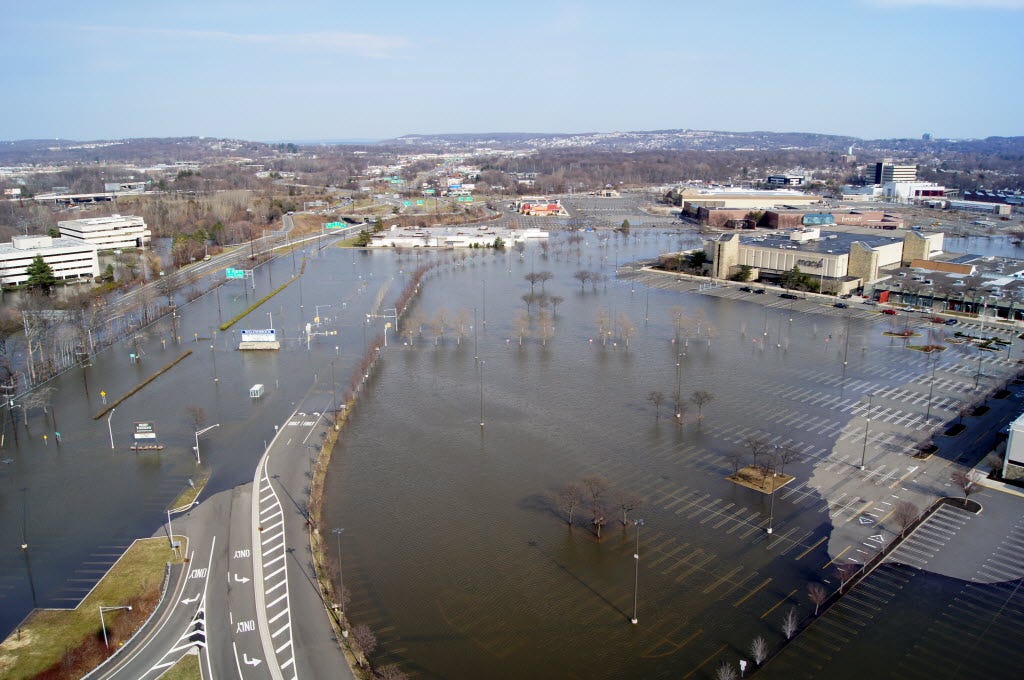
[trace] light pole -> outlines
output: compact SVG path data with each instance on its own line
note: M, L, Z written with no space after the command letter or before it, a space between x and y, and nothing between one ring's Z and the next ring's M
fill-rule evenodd
M341 556L341 538L344 528L337 527L332 529L332 533L336 536L339 574L339 603L342 616L342 629L343 637L348 637L348 632L344 625L344 602L345 593L344 595L343 574Z
M111 409L110 413L108 416L108 431L110 439L111 448L112 450L115 448L114 444L114 440L112 432L111 419L113 415L116 410L116 407Z
M219 382L219 378L217 375L216 361L215 354L215 345L211 343L210 348L213 367L214 377L214 382Z
M925 422L928 423L930 419L930 411L932 406L932 402L935 379L935 372L938 355L934 354L936 350L932 349L933 356L932 357L932 367L926 416Z
M101 626L103 633L104 643L106 648L109 648L107 633L105 627L104 612L119 610L124 610L131 611L133 606L127 605L123 606L99 606L99 609L101 621Z
M635 519L634 524L636 528L636 536L635 551L633 555L635 564L634 593L634 605L633 616L630 622L634 625L638 623L638 581L639 559L639 537L640 527L644 525L644 519Z
M868 394L868 405L866 413L867 413L865 420L865 429L862 450L862 456L859 468L862 472L865 468L866 447L867 445L870 422L871 408L871 400L874 394Z
M267 312L267 314L270 320L270 326L272 330L274 327L273 325L272 312Z
M220 426L220 424L218 423L207 427L201 430L194 432L195 438L195 445L194 449L196 458L197 465L201 463L200 455L199 442L199 436L211 430Z
M479 393L480 415L480 426L482 430L485 424L483 410L483 371L485 363L482 359L479 362Z
M773 533L773 526L774 500L774 494L776 487L776 473L773 469L772 476L772 484L770 492L770 506L769 519L766 533L770 535Z

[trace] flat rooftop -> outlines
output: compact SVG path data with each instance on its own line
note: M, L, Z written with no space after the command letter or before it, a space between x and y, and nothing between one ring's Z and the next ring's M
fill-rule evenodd
M881 236L870 234L857 234L839 231L826 231L822 230L818 239L811 241L802 242L790 240L788 232L740 235L742 245L820 253L827 253L831 251L841 253L848 252L853 242L861 242L872 248L902 242L900 238Z

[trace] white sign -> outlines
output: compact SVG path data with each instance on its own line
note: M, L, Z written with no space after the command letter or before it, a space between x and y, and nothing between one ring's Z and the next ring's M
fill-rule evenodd
M276 342L276 331L273 329L268 329L264 330L241 330L241 342Z
M135 422L134 440L145 440L156 439L155 429L152 423L148 422Z

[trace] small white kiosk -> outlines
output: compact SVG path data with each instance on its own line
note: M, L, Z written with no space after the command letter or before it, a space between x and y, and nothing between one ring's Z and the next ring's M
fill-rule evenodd
M253 399L257 399L263 396L264 392L264 384L254 384L249 391L249 396Z

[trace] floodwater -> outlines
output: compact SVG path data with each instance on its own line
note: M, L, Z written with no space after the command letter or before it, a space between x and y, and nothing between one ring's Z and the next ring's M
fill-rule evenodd
M192 425L185 408L195 406L205 410L205 425L220 424L200 438L200 455L212 474L205 496L250 480L264 445L315 381L330 380L332 360L337 381L343 385L369 334L364 317L384 289L388 301L398 295L402 266L391 253L366 253L329 248L319 254L311 247L292 258L288 254L256 270L256 296L263 296L297 272L304 256L310 258L303 276L227 332L215 332L220 322L243 310L256 298L234 281L186 306L187 289L179 292L176 317L164 319L93 358L91 367L68 371L49 383L53 390L49 407L29 409L26 428L21 407L0 412L5 421L0 460L0 634L6 635L34 606L73 607L133 539L151 535L165 519L164 509L197 473ZM270 316L284 344L280 352L237 352L238 329L270 327ZM194 353L116 408L111 417L92 418L104 408L102 391L110 403L189 349ZM136 454L129 450L136 422L153 422L163 452ZM326 319L324 330L339 329L339 335L313 338L308 351L299 331L318 313ZM264 383L266 395L256 401L247 396L250 385ZM11 426L11 415L18 424L16 438ZM131 353L140 355L139 363L131 364Z
M850 380L867 378L881 387L886 379L869 368L894 357L873 321L853 321L846 346L846 321L838 315L802 315L787 308L644 287L622 277L582 289L573 274L582 268L613 274L614 265L679 246L674 235L646 233L641 236L590 235L578 253L559 236L547 256L533 246L520 257L477 256L429 281L413 311L424 320L422 335L389 350L344 432L327 479L324 526L344 526L344 579L353 596L348 617L376 629L385 657L420 676L441 678L602 677L679 677L729 646L741 654L755 634L779 639L779 621L758 618L771 604L805 584L811 566L795 568L792 556L807 549L807 564L823 565L830 526L824 504L801 510L725 481L736 432L752 425L768 436L802 436L802 443L831 448L827 435L810 440L766 415L782 388L813 385L814 376L839 376L846 353ZM549 495L557 486L593 475L607 480L609 501L618 491L646 499L624 525L611 510L600 541L594 535L588 503L577 510L576 525L570 529ZM532 335L521 342L515 317L530 289L526 273L552 271L545 292L560 296L552 339L540 340L538 309L532 306ZM705 389L714 396L699 420L693 403L677 429L671 416L677 384L684 397ZM450 329L439 339L429 323L443 307L449 320L459 315L479 321L459 342ZM766 540L763 527L770 512L793 542ZM603 343L596 320L602 309L611 319L626 317ZM797 409L803 417L848 417L820 406ZM678 344L672 316L679 306L689 321ZM665 394L659 420L647 398L653 390ZM638 578L634 556L638 538L632 518L640 518ZM806 479L809 467L798 465L788 471ZM639 624L631 625L636 591ZM626 347L624 328L636 328Z

